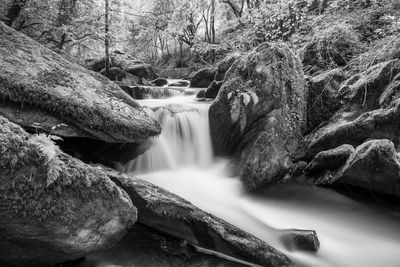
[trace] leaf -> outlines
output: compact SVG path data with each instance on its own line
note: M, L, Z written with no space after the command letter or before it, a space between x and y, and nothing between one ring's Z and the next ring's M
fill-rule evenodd
M239 97L235 99L232 104L230 114L231 112L231 116L232 122L237 122L239 120L240 116L241 101Z
M251 99L249 95L250 94L245 93L241 93L241 96L243 100L243 102L245 105L246 106L250 103Z
M55 135L49 135L49 138L54 141L63 141L63 138L60 137Z
M254 105L255 105L259 102L259 98L256 93L252 91L248 91L248 93L250 96L252 100Z
M227 94L227 99L230 100L233 94L234 93L230 92Z
M31 139L32 143L37 146L41 153L45 155L46 157L46 163L48 163L56 157L59 151L59 149L57 145L55 145L53 141L48 138L45 134L37 134L39 135L34 135Z

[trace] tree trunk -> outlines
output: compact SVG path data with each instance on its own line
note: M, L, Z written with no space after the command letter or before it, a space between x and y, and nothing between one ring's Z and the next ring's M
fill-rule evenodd
M110 49L109 30L109 0L105 0L105 76L107 77L109 76L110 68Z
M211 44L215 44L215 0L211 0L210 15L210 27L209 25L210 31L210 42ZM211 51L211 61L214 62L215 62L215 51L213 48Z

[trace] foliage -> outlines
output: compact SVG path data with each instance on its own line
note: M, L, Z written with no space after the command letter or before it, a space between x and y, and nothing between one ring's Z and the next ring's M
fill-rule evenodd
M260 101L257 95L254 91L248 90L243 91L239 90L235 90L227 94L227 98L230 103L230 108L231 106L230 113L232 122L235 123L239 121L240 129L241 132L244 132L247 123L247 119L246 110L251 102L253 108Z

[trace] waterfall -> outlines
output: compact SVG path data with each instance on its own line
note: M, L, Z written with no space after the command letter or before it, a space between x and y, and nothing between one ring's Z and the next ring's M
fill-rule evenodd
M160 100L152 100L143 101L142 105L147 106L147 112L157 120L162 127L162 131L161 135L151 140L151 146L146 152L130 162L125 167L125 172L136 173L143 173L161 170L174 169L183 166L191 166L208 167L212 162L212 147L209 129L208 114L209 105L202 103L187 103L181 102L178 97L176 103L170 103Z

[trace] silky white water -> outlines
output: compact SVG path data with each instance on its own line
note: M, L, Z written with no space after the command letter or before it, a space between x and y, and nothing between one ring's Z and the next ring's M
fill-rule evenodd
M317 267L400 267L400 218L392 212L376 204L367 204L356 201L331 190L303 185L283 185L255 194L247 193L237 178L228 177L226 171L227 159L212 160L212 154L207 115L208 105L194 102L194 98L181 96L163 100L149 100L141 101L142 105L150 107L163 127L163 133L146 153L126 166L127 171L136 173L136 175L187 199L197 206L260 238L288 255L298 266ZM322 246L317 253L311 253L287 251L280 241L280 230L291 228L316 230Z

